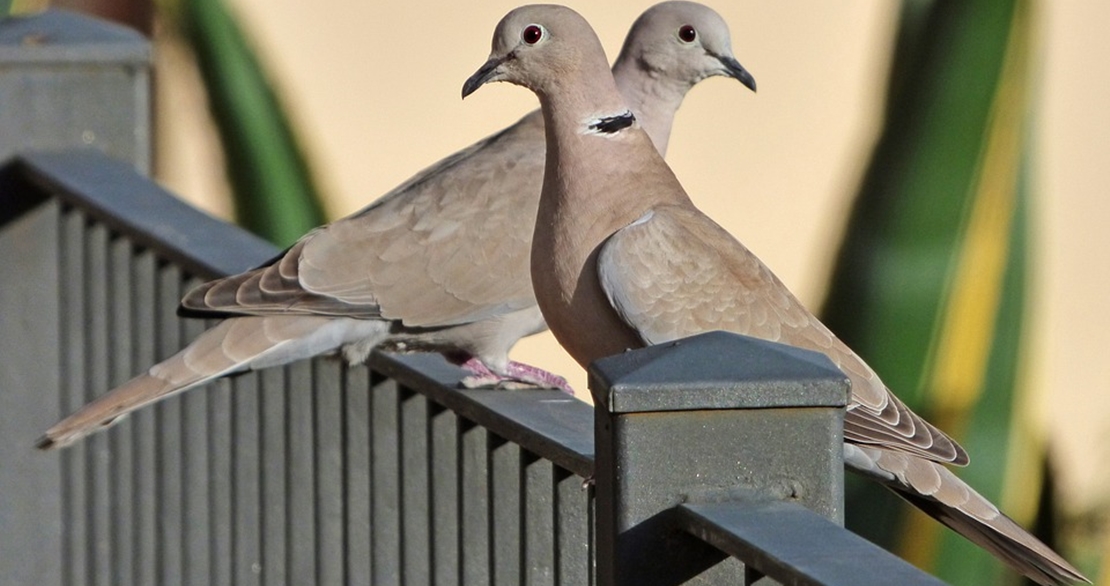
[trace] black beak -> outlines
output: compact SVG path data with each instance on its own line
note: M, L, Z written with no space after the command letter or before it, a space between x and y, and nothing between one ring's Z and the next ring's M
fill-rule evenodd
M714 55L722 64L727 72L727 75L735 79L754 92L756 91L756 82L753 76L734 58L730 56L724 56Z
M490 59L485 63L471 76L465 82L462 89L462 98L464 99L490 80L497 72L497 68L505 61L505 57L495 57Z

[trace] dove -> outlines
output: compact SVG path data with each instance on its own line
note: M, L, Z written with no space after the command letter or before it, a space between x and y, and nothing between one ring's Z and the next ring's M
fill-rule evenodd
M528 88L539 97L547 143L545 171L531 254L532 280L541 312L557 340L580 365L633 348L664 343L710 330L725 330L824 353L850 378L852 388L844 423L845 466L878 482L1040 584L1066 584L1087 580L1073 566L1011 520L944 466L968 464L968 455L955 441L905 407L864 361L830 332L755 255L696 207L652 143L647 130L615 83L596 35L584 19L568 7L534 4L513 10L496 25L490 57L463 85L463 98L489 82L507 82ZM697 46L699 36L680 37ZM706 49L703 59L712 59L712 50Z
M542 115L535 110L513 125L430 166L362 210L306 234L287 251L262 267L201 285L182 299L182 314L226 318L175 355L97 399L49 429L36 445L43 449L63 447L108 426L131 411L227 375L284 364L312 356L339 351L349 363L362 363L374 348L441 351L475 374L466 380L469 386L495 385L510 381L570 389L562 378L508 359L508 352L519 339L546 329L530 283L529 251L542 180L545 144ZM755 91L755 80L732 55L728 26L714 10L695 2L657 3L634 22L612 71L627 99L637 109L659 152L665 153L674 116L689 88L712 76L730 76ZM697 45L684 40L690 34L699 38Z

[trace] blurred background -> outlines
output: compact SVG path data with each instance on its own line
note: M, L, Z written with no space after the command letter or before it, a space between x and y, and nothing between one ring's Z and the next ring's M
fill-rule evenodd
M961 439L973 456L966 477L1022 523L1037 525L1094 579L1106 550L1103 529L1110 486L1110 305L1110 236L1110 66L1110 3L1091 0L950 2L857 0L754 2L709 2L731 25L734 53L758 80L758 95L725 78L710 80L691 91L675 123L668 160L698 205L737 236L876 368L895 392ZM490 86L461 102L460 84L486 59L494 25L516 1L394 3L324 0L310 3L255 0L62 0L52 3L128 23L156 38L157 180L212 214L241 222L283 245L317 223L356 211L427 165L517 120L537 104L531 93L506 85ZM995 566L912 517L893 500L853 486L852 497L885 513L848 516L853 527L957 584L1003 583ZM613 59L630 24L651 2L613 0L571 4L593 24ZM547 334L521 342L513 357L563 375L587 398L585 376ZM7 0L14 13L42 9L42 0Z

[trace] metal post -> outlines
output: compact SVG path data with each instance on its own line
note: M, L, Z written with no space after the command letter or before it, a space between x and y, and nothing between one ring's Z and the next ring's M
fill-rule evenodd
M794 500L838 523L843 523L843 416L850 386L846 378L824 355L724 332L712 332L676 342L634 351L597 361L590 370L590 386L596 401L597 572L599 585L741 584L742 566L706 544L672 528L668 511L682 503L708 503L742 499Z
M151 61L150 43L138 33L121 26L63 10L51 10L30 16L0 18L0 163L19 151L54 150L77 147L94 148L115 158L132 163L140 172L150 175L152 150L150 81Z
M16 584L66 584L66 576L85 572L73 556L67 559L66 530L72 531L73 518L67 517L60 457L47 457L33 449L34 439L61 413L63 377L60 370L69 340L61 340L62 299L79 293L62 291L60 218L62 207L60 202L37 200L28 194L11 166L0 169L0 201L6 204L0 214L0 248L8 259L0 265L0 383L0 490L4 497L0 504L0 582ZM150 105L150 46L142 36L125 28L63 11L54 10L32 16L0 18L0 164L19 151L84 147L100 150L148 174L151 166Z

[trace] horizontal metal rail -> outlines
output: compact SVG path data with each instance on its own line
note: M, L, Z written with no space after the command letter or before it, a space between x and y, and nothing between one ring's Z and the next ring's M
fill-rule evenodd
M875 545L795 502L750 500L725 503L679 505L674 520L677 526L718 549L746 563L750 579L758 573L787 584L837 586L940 586L943 582L923 572L893 555L877 555Z

